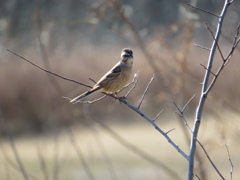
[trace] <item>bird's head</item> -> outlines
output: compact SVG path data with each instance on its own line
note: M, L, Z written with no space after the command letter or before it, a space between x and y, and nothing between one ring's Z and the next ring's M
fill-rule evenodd
M133 54L132 50L128 48L124 48L122 51L121 56L123 62L129 64L131 64L133 61Z

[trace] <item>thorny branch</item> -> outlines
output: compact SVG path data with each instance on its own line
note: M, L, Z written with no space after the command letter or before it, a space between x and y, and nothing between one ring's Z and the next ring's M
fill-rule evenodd
M140 102L138 106L135 106L128 102L126 98L124 97L119 97L118 100L126 105L134 111L136 112L149 122L151 123L156 130L162 134L175 149L184 157L188 160L188 155L176 145L168 135L168 133L172 131L172 130L165 132L161 129L159 127L155 122L156 120L159 116L162 111L158 114L156 118L154 119L153 120L143 113L140 109L140 107L142 100ZM143 95L142 99L144 99L145 96L148 89L154 78L154 76L153 76L150 81Z

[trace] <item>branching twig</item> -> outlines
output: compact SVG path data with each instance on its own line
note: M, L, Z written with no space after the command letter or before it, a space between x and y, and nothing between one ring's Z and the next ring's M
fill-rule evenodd
M121 97L119 98L118 98L120 102L124 103L126 105L131 109L137 113L153 125L154 128L165 137L170 144L185 158L188 160L188 156L183 150L179 148L179 146L175 144L172 140L163 130L159 128L157 124L155 123L156 122L144 114L141 110L130 103L128 102L126 98L122 97Z
M231 166L230 171L230 180L232 180L233 171L234 167L231 159L229 150L227 145L225 145L227 152L229 161Z
M182 110L178 107L176 103L174 101L173 103L177 109L179 113L177 113L183 120L185 124L191 133L193 132L189 125L188 124L188 123L185 118L184 113L185 110L188 105L193 99L196 95L195 93L190 99L184 106Z
M216 171L220 177L224 180L225 180L225 179L218 169L217 168L211 159L204 147L200 142L200 141L196 139L196 140L203 150L205 154L209 161Z

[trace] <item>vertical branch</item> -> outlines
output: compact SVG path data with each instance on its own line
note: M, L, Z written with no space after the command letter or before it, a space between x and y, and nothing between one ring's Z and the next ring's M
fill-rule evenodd
M209 79L211 72L213 62L216 49L217 45L220 35L224 17L228 8L232 1L230 2L229 0L225 0L225 4L224 5L220 16L219 17L218 25L210 52L208 62L207 69L205 72L205 77L204 77L202 89L198 107L197 107L196 111L196 115L195 120L193 131L191 139L190 152L188 166L188 180L192 180L194 175L194 160L196 149L196 141L200 125L203 109L207 95L207 91Z
M12 150L16 160L18 167L19 165L19 170L21 173L24 179L25 180L29 180L29 177L27 172L21 160L15 145L15 143L11 133L9 129L9 122L3 117L1 118L0 119L2 119L4 128L5 128L7 134L9 139L10 146ZM0 108L0 114L3 116L2 114L1 107Z
M37 148L37 152L40 163L41 169L45 179L46 180L50 179L49 178L48 174L45 160L43 156L42 148L39 146Z
M67 132L69 136L70 140L71 143L76 152L81 164L87 175L90 180L95 180L96 178L95 179L94 175L88 165L78 145L75 139L75 137L73 133L70 128L71 127L66 127Z
M87 120L84 122L86 122L93 133L93 135L95 139L97 146L98 146L100 151L102 155L106 165L109 171L110 176L113 180L117 180L118 179L116 171L111 160L103 143L102 139L99 134L98 130L96 128L92 127L92 122L93 120L91 116L91 112L88 111L90 111L89 108L84 108L84 115L86 116Z

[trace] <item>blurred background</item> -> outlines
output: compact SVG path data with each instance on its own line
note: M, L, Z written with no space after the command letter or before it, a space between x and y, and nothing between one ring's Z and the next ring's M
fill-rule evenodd
M134 73L138 73L138 81L135 88L128 97L129 102L137 106L142 95L153 74L155 78L148 91L141 107L142 111L153 119L163 108L164 110L156 123L166 132L174 128L169 135L188 155L190 134L178 114L174 102L182 108L195 93L196 95L185 110L185 117L192 128L196 107L198 102L205 70L201 64L206 66L213 36L206 27L206 22L214 33L219 19L211 15L191 8L188 3L219 15L224 4L224 0L163 0L159 1L149 0L73 0L69 1L59 0L0 0L0 138L0 176L2 180L27 179L63 180L68 179L120 179L144 180L161 179L185 179L187 174L187 161L145 120L133 111L109 97L92 104L70 104L65 97L72 98L87 90L84 86L62 79L42 71L6 50L11 50L43 68L67 78L92 86L95 85L89 78L96 81L120 60L121 50L126 47L131 48L134 54ZM229 149L235 170L232 175L240 177L240 143L239 139L240 107L239 60L240 48L238 47L207 98L199 134L199 139L225 177L229 177L230 169L226 145ZM224 56L230 51L240 20L240 0L235 0L228 10L223 26L219 46ZM217 179L218 175L211 166L199 145L196 163L196 174L203 179ZM222 61L221 55L217 51L212 69L215 73ZM127 93L130 87L119 94L120 97ZM93 100L102 96L99 94L88 99Z

